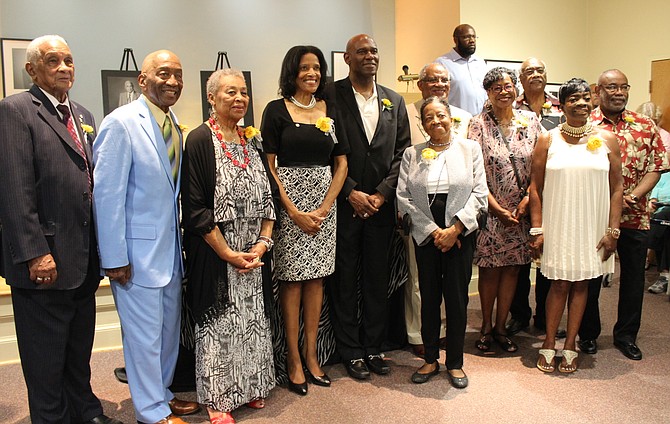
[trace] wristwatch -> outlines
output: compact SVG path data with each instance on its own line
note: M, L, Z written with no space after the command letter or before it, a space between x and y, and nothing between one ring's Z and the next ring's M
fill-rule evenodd
M608 227L605 233L611 235L613 239L618 240L620 236L620 229L618 228L612 228Z

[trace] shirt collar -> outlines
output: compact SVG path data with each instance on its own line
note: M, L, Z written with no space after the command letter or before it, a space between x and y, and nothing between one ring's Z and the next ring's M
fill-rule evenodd
M365 96L364 96L356 90L354 86L352 84L352 89L354 93L355 97L357 95L361 97L364 101L370 101L377 98L378 93L377 92L377 88L376 84L373 84L373 91L371 96L369 99L365 99Z
M166 113L157 106L150 101L143 93L141 96L144 100L148 106L149 110L159 126L162 127L165 121L166 116L169 117L169 113Z
M67 106L70 110L71 114L72 113L69 102L69 98L66 94L66 98L63 103L59 102L55 97L41 88L41 87L37 86L45 95L48 98L55 108L59 105L63 104Z

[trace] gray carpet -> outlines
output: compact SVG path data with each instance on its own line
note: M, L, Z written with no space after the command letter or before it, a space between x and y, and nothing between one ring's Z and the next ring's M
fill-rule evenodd
M425 385L417 385L410 383L410 376L423 362L408 350L388 352L386 357L393 366L389 376L374 376L370 381L360 382L349 379L341 365L324 368L334 381L332 387L324 388L310 385L308 397L299 397L281 386L274 389L267 400L266 409L257 411L242 407L232 413L238 422L253 423L325 423L332 422L355 423L430 423L457 422L480 423L493 422L502 423L577 422L600 423L670 423L670 409L668 398L670 391L670 303L667 296L646 293L642 325L638 342L644 356L642 361L629 361L612 344L611 328L615 321L619 281L615 277L612 286L601 291L601 310L603 333L599 340L600 351L595 356L579 355L579 371L571 375L544 374L534 367L542 334L531 329L514 337L520 348L516 354L503 354L494 346L495 355L482 356L474 347L481 318L478 296L471 297L464 369L470 378L470 386L462 391L452 388L447 379L443 364L441 373ZM113 379L113 369L123 363L121 351L95 352L92 361L94 390L103 402L106 414L133 424L135 419L127 387ZM19 365L0 366L0 378L5 396L0 400L0 423L29 423L26 391ZM205 411L183 419L189 423L208 423ZM657 273L647 272L648 286L655 280ZM195 393L181 393L179 397L195 400ZM444 351L440 360L444 364Z

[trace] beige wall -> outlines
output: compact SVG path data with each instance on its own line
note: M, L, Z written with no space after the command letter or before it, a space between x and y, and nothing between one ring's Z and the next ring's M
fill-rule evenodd
M408 65L411 73L418 73L423 66L448 51L453 47L452 35L454 27L458 25L461 5L459 0L396 0L395 10L396 18L396 31L395 38L396 50L395 85L391 85L400 93L407 91L407 84L403 82L397 82L397 76L401 74L403 65ZM410 92L417 91L415 85L413 90L410 83Z

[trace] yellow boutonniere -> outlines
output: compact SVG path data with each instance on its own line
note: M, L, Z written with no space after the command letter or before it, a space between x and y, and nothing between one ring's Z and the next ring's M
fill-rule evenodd
M434 149L430 148L424 148L421 153L422 158L425 160L429 161L434 159L437 158L438 154Z
M252 140L251 139L260 135L260 130L252 126L247 126L244 131L245 138L248 140Z
M82 130L87 134L91 134L94 132L94 128L92 126L88 125L82 123L81 126Z
M181 132L184 133L189 130L189 127L185 125L181 124L178 125Z
M320 130L325 133L327 133L331 131L333 120L330 118L326 116L317 119L315 126Z
M600 137L596 135L593 135L589 137L589 138L586 146L587 150L592 151L592 152L598 149L602 146L604 140Z
M386 98L383 98L381 101L383 106L383 110L387 110L390 111L392 110L394 106L390 100Z
M632 116L628 115L626 115L625 117L624 115L624 120L628 123L630 124L634 122L635 122L635 120Z
M461 122L461 118L456 116L452 116L452 122L455 123L459 123Z
M548 102L545 102L542 106L542 108L548 110L552 108L552 104L551 103L547 101Z
M516 126L524 128L527 128L529 124L527 119L526 118L522 116L518 116L515 121Z

